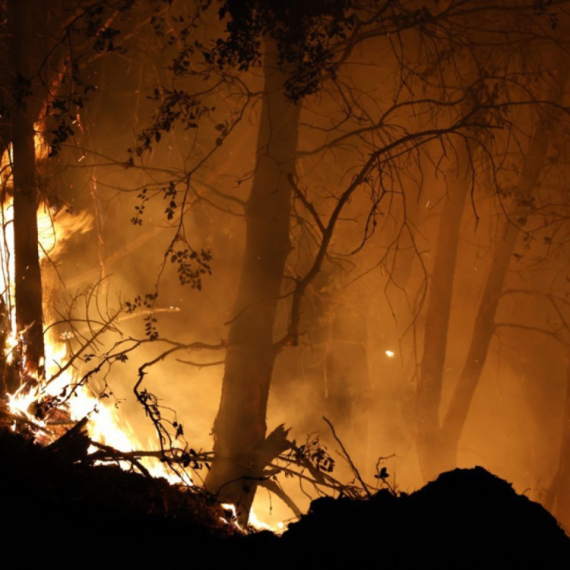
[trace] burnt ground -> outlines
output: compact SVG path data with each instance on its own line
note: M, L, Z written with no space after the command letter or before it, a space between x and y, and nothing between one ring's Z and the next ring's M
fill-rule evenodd
M4 558L18 546L23 549L26 565L55 561L60 567L91 566L95 557L113 566L120 562L133 567L195 565L201 568L220 568L232 563L269 567L362 568L570 568L570 540L551 515L538 504L514 492L510 484L479 467L446 473L413 494L396 496L386 489L367 500L321 498L313 502L309 513L279 537L267 532L244 536L219 520L223 513L210 496L195 492L184 492L167 484L165 480L152 479L111 466L97 467L84 459L77 461L78 450L60 445L42 448L25 437L6 430L0 431L0 477L1 539Z

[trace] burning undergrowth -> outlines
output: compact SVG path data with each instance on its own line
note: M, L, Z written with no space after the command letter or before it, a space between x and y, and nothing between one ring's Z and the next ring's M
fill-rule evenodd
M214 454L194 451L185 440L183 427L144 383L151 367L177 352L225 351L226 343L176 342L157 336L154 316L158 311L155 293L137 297L114 311L100 311L99 300L105 297L106 271L101 259L101 282L73 299L67 316L52 311L57 290L49 271L71 234L87 232L93 221L85 214L76 217L43 206L37 211L44 296L45 352L32 367L26 353L33 344L27 337L28 328L16 327L14 284L14 243L10 240L11 204L9 200L3 205L4 241L0 249L4 288L2 299L3 380L7 385L9 407L0 410L0 462L0 504L10 525L9 540L30 525L43 527L33 540L49 549L65 540L66 549L83 549L86 539L141 554L151 543L162 558L168 558L167 544L183 545L182 552L210 549L217 558L242 555L250 560L271 557L292 564L298 559L323 566L341 561L363 566L376 556L386 567L409 567L416 562L452 567L493 563L554 566L569 555L570 543L554 519L535 503L515 494L511 486L480 468L449 473L412 495L398 495L393 487L377 492L366 485L345 451L344 455L359 484L342 485L330 475L335 462L314 437L299 446L288 440L288 433L281 425L263 441L261 466L254 485L265 488L286 503L300 520L280 538L270 533L244 534L234 523L231 508L219 505L216 497L197 485L200 470L206 471ZM136 369L135 396L154 428L158 442L146 452L135 431L118 423L114 395L107 380L143 346L149 351ZM299 480L329 496L315 501L305 517L276 480L282 474ZM126 315L143 317L146 337L137 339L116 326ZM186 260L177 253L171 262L185 268ZM383 467L376 477L386 486L387 472ZM75 308L84 303L85 317L78 317ZM91 303L98 307L95 318L87 311ZM116 333L116 341L102 340L108 333ZM199 368L205 363L185 362Z
M40 558L51 550L64 546L66 554L85 553L88 544L102 552L111 549L115 555L133 560L158 559L168 562L194 556L199 552L220 562L245 560L253 562L265 560L279 567L295 563L327 565L340 562L362 567L374 561L386 568L408 568L420 563L444 568L459 567L506 566L564 568L570 554L570 541L554 519L539 505L515 493L510 485L481 468L448 472L412 495L399 494L385 488L366 499L324 497L313 502L310 511L280 537L268 532L245 535L234 525L226 522L231 515L217 504L214 497L198 489L171 485L165 479L149 477L111 465L96 465L87 450L91 442L79 424L46 448L39 446L23 433L14 433L11 428L13 418L3 409L0 433L0 501L5 521L10 521L4 540L18 539L29 527Z
M20 531L32 525L39 525L41 529L34 538L34 543L53 547L55 541L63 542L72 548L84 549L86 541L108 540L127 548L147 540L158 540L185 536L196 545L218 538L226 538L238 532L236 527L223 522L224 511L210 496L190 487L172 486L165 479L145 476L132 470L121 469L117 464L98 465L87 451L91 441L84 431L84 425L79 424L64 436L44 448L33 442L33 438L22 433L15 433L5 425L0 430L0 456L3 467L0 471L0 501L6 522L10 521L9 537L17 537ZM9 415L4 414L2 423L6 424Z
M257 483L281 499L301 519L280 537L268 532L246 534L236 526L233 513L199 485L200 472L212 462L212 453L195 452L184 439L184 429L167 408L145 387L145 378L151 367L165 355L180 351L221 350L225 345L185 344L154 338L123 337L110 345L98 344L102 336L113 331L124 310L90 321L86 332L71 318L61 320L67 329L53 324L53 334L46 335L46 354L42 372L30 374L21 355L12 364L10 354L22 354L16 338L12 346L7 337L4 368L19 377L20 388L0 410L0 503L11 528L5 537L17 539L21 530L40 521L41 530L33 541L49 550L64 540L67 550L83 551L86 540L112 545L136 559L146 555L146 545L156 546L155 556L168 558L167 545L183 545L183 552L214 552L217 560L241 557L250 560L284 560L289 565L298 559L321 566L341 562L364 566L375 556L388 568L409 567L420 562L445 567L467 567L486 564L545 564L552 568L570 556L570 542L553 517L537 504L515 493L510 485L480 468L447 473L412 495L398 494L392 486L379 492L366 485L354 467L357 484L342 485L331 476L334 461L315 437L302 446L288 440L288 432L281 425L266 438L263 475ZM134 393L158 435L158 444L146 451L134 430L120 428L115 401L107 379L143 345L164 348L138 368ZM276 480L278 475L293 477L329 496L314 501L308 514L304 516ZM377 469L379 484L388 485L386 468ZM329 422L333 434L350 466L350 458ZM97 298L98 290L92 290L85 298ZM147 306L134 307L144 315ZM5 306L14 304L7 294Z

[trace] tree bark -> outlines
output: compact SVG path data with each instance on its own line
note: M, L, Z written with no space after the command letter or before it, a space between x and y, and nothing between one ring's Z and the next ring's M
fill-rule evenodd
M277 67L277 47L267 40L264 69L265 86L257 146L257 163L250 196L245 209L246 229L246 242L240 282L235 303L235 318L230 325L220 407L214 424L215 458L205 482L208 489L218 495L220 499L235 504L240 522L246 522L258 482L266 462L266 413L269 389L276 353L273 340L273 329L286 259L290 250L289 225L292 191L288 177L294 170L297 145L300 105L292 102L285 96L284 85L288 73Z
M427 308L423 355L420 367L420 375L417 406L417 448L422 474L426 480L432 480L439 472L440 466L445 463L439 423L439 411L441 399L443 374L452 297L460 230L466 197L471 186L471 162L469 149L467 143L461 142L461 146L457 150L457 173L447 177L449 192L441 216Z
M31 90L34 72L33 67L32 30L34 11L31 1L11 0L8 5L8 15L11 26L11 39L12 63L14 71L14 103L11 115L11 136L13 148L14 222L16 327L18 334L22 339L22 361L25 372L33 374L40 371L44 353L42 309L42 293L38 246L37 212L38 204L38 192L36 176L34 129L34 121L36 117L33 107ZM7 388L12 391L18 387L13 384Z

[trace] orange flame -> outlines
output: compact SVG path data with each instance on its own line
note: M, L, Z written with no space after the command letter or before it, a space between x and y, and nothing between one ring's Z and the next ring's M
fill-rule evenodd
M40 428L47 428L48 419L38 416L34 411L41 402L49 401L62 402L66 412L73 423L89 417L87 429L91 440L124 452L131 452L142 447L129 423L121 419L117 409L110 405L105 405L87 385L82 384L74 368L64 366L70 360L67 345L59 339L49 338L53 335L45 335L45 378L35 378L35 384L26 383L14 394L8 395L8 402L11 412L24 418ZM41 204L37 215L40 263L56 262L68 244L72 236L90 231L92 227L92 216L84 211L76 215L64 209L56 214L46 205ZM13 278L15 271L14 260L13 201L10 196L0 208L2 231L0 238L0 263L3 286L0 295L10 314L10 329L4 348L7 363L11 363L21 335L25 335L25 331L15 331L15 302ZM161 462L153 458L145 458L140 461L152 475L165 477L172 483L181 483L180 478L166 470ZM6 188L12 185L12 150L11 145L0 159L0 183ZM40 133L36 128L36 157L38 161L47 157L47 146ZM89 452L97 450L93 445ZM192 484L188 479L184 484ZM74 396L66 398L71 392Z
M25 418L33 425L46 429L48 439L42 442L47 444L57 438L55 434L49 441L49 418L38 416L34 411L40 402L52 400L60 402L73 424L88 416L87 432L91 440L123 452L131 452L145 448L136 436L130 424L119 416L118 408L103 402L81 379L73 367L64 365L70 360L67 343L50 335L45 335L45 378L35 378L35 384L26 383L14 394L8 395L8 405L13 414ZM64 210L54 214L45 204L39 206L37 218L39 242L39 255L41 263L56 262L73 236L91 231L93 219L87 212L74 214ZM6 359L10 364L18 344L18 335L15 329L15 303L13 278L15 271L14 260L13 211L12 198L7 198L0 211L3 232L0 236L0 273L3 278L4 288L0 295L10 312L11 330L4 347ZM139 460L152 476L165 478L172 484L194 485L186 472L177 473L170 470L157 458L146 457ZM9 186L11 182L12 147L0 159L0 185ZM261 522L252 510L250 514L250 526L257 529L267 529L279 533L284 531L282 522L275 528ZM38 132L36 138L36 155L38 160L47 157L47 146ZM223 507L234 515L224 522L239 527L234 506L227 504ZM146 445L147 450L157 450L156 445ZM87 453L98 451L97 447L91 446ZM67 397L72 391L74 396Z

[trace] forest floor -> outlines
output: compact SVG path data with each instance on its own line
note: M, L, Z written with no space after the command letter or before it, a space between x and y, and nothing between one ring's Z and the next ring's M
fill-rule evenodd
M0 429L0 505L3 522L0 541L5 554L20 546L28 563L57 559L62 567L86 565L95 557L108 562L128 562L130 566L158 564L219 568L233 562L281 568L311 565L321 569L330 566L397 568L534 568L570 568L570 539L545 508L514 492L511 485L481 468L450 471L411 495L396 495L385 489L366 500L322 498L313 502L310 511L279 537L268 532L246 534L220 520L228 515L207 493L183 490L159 479L125 471L116 466L95 466L76 445L62 442L44 448L5 427Z

